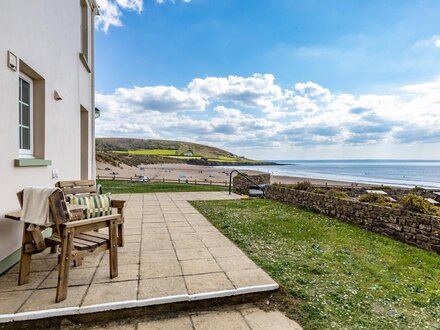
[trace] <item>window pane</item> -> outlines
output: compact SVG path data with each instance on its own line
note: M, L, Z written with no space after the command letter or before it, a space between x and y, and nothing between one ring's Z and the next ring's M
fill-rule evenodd
M23 149L22 142L22 130L20 126L19 128L19 149Z
M30 138L29 129L23 127L22 130L22 149L30 150Z
M25 126L30 126L30 107L26 105L23 104L21 105L22 109L22 120L21 124Z
M22 81L22 102L27 103L25 104L30 104L30 87L29 83L23 80Z
M19 103L19 124L22 124L22 116L21 103Z

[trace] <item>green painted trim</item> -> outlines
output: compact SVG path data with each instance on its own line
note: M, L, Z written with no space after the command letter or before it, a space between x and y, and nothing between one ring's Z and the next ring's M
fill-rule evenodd
M17 167L30 167L47 166L52 165L52 161L50 160L39 159L27 158L19 158L14 160L14 166Z
M8 256L4 259L0 261L0 275L1 275L12 267L20 261L21 255L21 248L20 248ZM52 234L52 228L48 228L41 233L44 235L42 236L46 238L51 236Z
M20 248L8 256L4 259L0 261L0 275L2 274L12 267L20 261L21 253L21 248Z

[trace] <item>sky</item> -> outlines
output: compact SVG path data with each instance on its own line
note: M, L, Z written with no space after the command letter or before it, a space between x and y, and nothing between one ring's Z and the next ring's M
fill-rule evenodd
M247 157L260 159L440 159L440 1L394 0L339 0L331 1L319 0L98 0L101 15L95 20L96 74L96 105L101 111L101 116L96 122L97 137L126 137L183 140L217 146Z

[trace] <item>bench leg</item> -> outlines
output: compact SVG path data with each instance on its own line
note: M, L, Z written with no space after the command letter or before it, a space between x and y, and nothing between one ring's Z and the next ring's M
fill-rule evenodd
M83 261L84 257L80 255L76 255L74 258L73 262L74 266L74 267L78 267L81 266Z
M30 272L31 260L32 255L30 254L25 253L25 244L30 243L32 243L32 238L30 234L27 230L29 224L25 224L23 230L22 246L21 253L20 265L19 274L19 279L18 283L19 285L23 285L27 283L29 283L29 276Z
M118 276L118 257L117 253L118 243L118 227L115 221L111 221L109 228L109 253L110 279L114 278Z
M67 298L68 281L70 262L72 252L73 236L73 232L69 230L64 231L61 246L61 251L59 267L58 282L57 287L56 298L56 302L62 301Z
M19 278L19 285L23 285L27 283L29 283L29 279L31 260L31 255L29 254L25 254L22 250L20 263Z
M118 225L118 245L119 247L123 247L124 246L124 242L123 229L124 223L123 225L122 223Z

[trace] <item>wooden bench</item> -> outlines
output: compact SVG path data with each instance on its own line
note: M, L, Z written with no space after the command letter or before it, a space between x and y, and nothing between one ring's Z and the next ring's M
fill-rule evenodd
M122 215L118 214L88 219L72 221L69 215L68 208L62 191L58 190L49 197L50 210L52 214L54 225L50 227L53 231L51 236L46 238L43 235L43 231L48 228L36 226L33 230L29 230L31 224L25 223L23 233L19 277L19 285L29 283L30 268L32 255L42 252L47 248L51 247L53 252L57 251L52 247L61 246L59 257L59 263L58 267L59 271L56 295L56 302L60 302L67 297L68 281L70 265L77 255L81 255L81 261L84 256L102 251L109 250L110 260L109 264L110 268L110 278L118 277L117 238L117 227L121 220ZM108 228L109 235L93 232L102 228ZM21 206L23 203L23 190L17 194ZM11 215L6 216L10 219L14 219L19 220L19 214Z
M77 180L75 181L60 181L56 183L56 187L60 188L63 192L67 199L69 195L83 194L95 194L100 193L97 188L95 180ZM118 213L121 217L118 223L118 244L121 248L124 244L124 238L123 231L124 223L123 210L125 202L124 200L118 200L112 199L111 204L112 208L116 208Z

